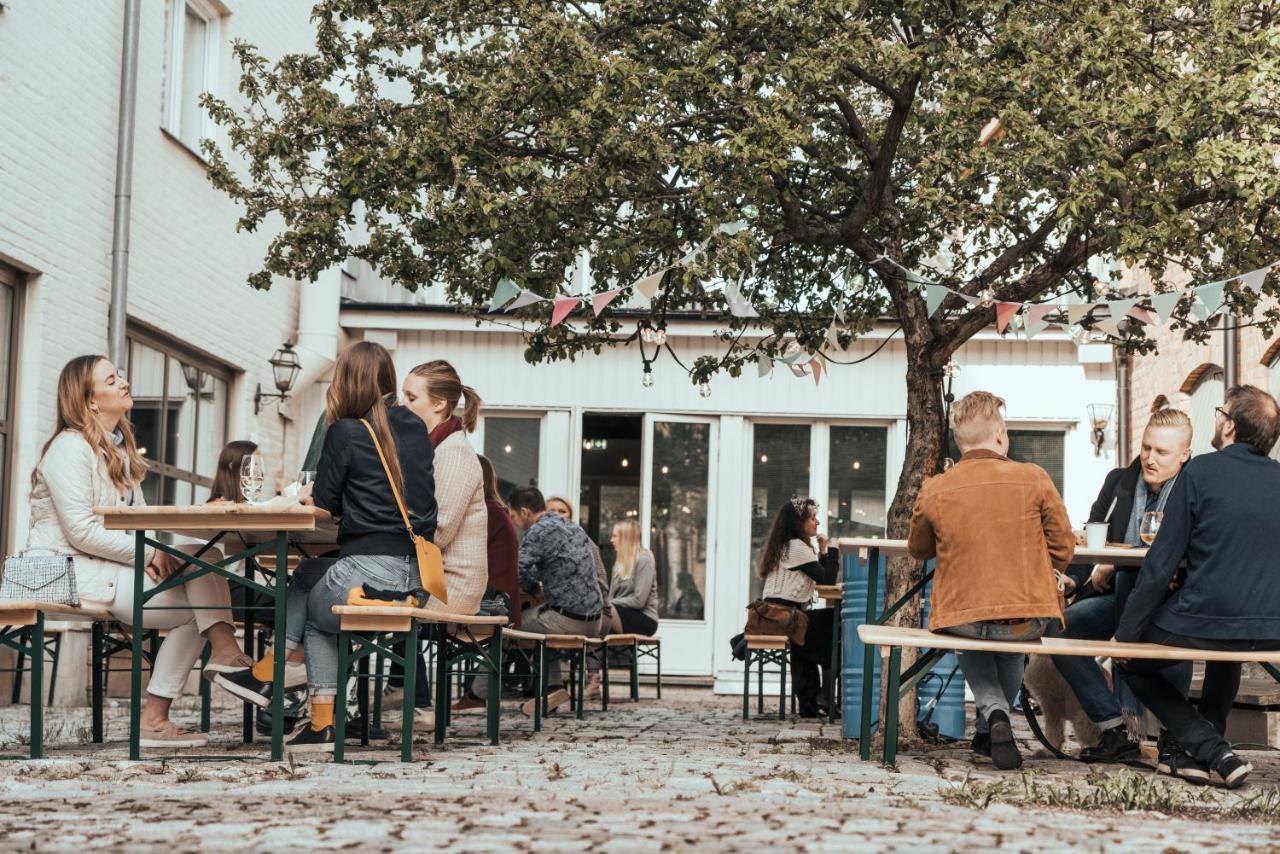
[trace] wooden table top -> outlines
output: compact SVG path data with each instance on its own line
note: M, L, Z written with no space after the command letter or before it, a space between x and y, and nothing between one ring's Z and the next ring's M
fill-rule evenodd
M1090 549L1084 546L1077 546L1073 562L1082 563L1107 563L1119 566L1137 566L1141 564L1148 549L1110 545L1101 549ZM876 548L883 554L890 557L909 557L906 540L899 540L856 537L835 539L835 544L843 551Z
M312 531L316 529L318 519L332 519L327 512L314 507L295 504L263 505L213 503L198 505L164 505L121 507L95 507L94 512L102 517L106 528L112 530L147 530L199 534L222 531Z

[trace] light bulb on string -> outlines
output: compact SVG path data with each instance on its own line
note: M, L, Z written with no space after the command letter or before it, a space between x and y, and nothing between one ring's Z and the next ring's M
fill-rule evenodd
M642 378L642 386L646 388L652 388L655 382L651 366L647 361L644 366Z
M650 344L655 343L655 331L651 326L646 325L641 328L641 338L642 342Z
M993 288L985 288L979 291L978 296L980 299L980 307L984 309L993 307L996 301Z
M699 391L699 395L703 398L709 398L711 391L711 387L709 381L704 379L700 382L698 387Z
M1069 333L1072 339L1077 345L1081 345L1087 343L1091 336L1091 331L1082 326L1077 325L1072 327Z
M652 343L660 347L666 344L667 338L667 333L665 327L659 327L653 331Z

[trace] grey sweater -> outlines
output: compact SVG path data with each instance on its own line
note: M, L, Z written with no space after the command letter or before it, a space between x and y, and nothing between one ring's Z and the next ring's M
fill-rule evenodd
M609 598L612 605L639 610L654 621L659 620L659 602L656 573L653 557L649 551L644 550L639 553L633 572L625 579L615 570L610 587Z

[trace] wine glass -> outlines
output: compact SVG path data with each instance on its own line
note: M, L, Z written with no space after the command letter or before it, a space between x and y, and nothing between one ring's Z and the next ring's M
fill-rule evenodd
M255 453L243 457L240 466L240 484L242 496L247 503L253 504L258 502L261 497L265 483L265 465L261 455Z
M297 482L300 490L315 482L316 474L315 470L301 470Z
M1150 511L1143 514L1139 532L1140 540L1149 547L1152 544L1158 533L1163 519L1163 512L1155 511Z

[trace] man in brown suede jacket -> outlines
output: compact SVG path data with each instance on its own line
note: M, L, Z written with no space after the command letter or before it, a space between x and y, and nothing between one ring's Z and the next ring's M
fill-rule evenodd
M951 415L952 434L963 456L948 472L924 481L910 523L908 547L912 557L924 560L936 558L929 629L979 639L1016 641L1039 639L1053 620L1062 621L1063 603L1056 576L1071 563L1076 543L1063 502L1047 473L1037 465L1008 460L1008 433L1001 411L1005 401L987 392L973 392L955 403ZM1023 654L962 651L957 654L962 671L973 692L978 716L974 750L989 752L996 767L1007 770L1021 767L1021 756L1012 735L1008 713L1022 682Z

